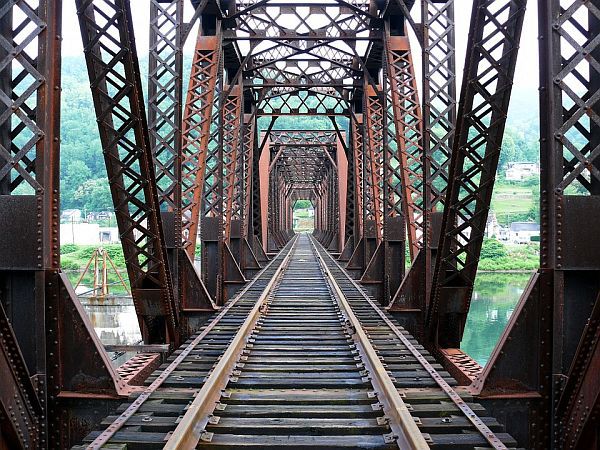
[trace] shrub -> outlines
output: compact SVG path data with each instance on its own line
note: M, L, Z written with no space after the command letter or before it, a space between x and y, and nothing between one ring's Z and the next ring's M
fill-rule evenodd
M79 246L75 244L62 244L60 248L60 252L61 254L65 254L72 253L78 250Z
M62 257L61 260L61 268L64 270L78 270L81 268L80 267L79 263L75 260L69 257Z
M485 239L483 243L480 255L481 259L497 259L505 257L508 255L506 248L502 243L495 239Z

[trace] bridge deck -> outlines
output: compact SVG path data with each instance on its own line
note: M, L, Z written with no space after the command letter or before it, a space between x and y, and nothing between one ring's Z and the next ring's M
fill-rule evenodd
M514 439L503 431L503 427L463 391L455 392L456 382L417 341L374 303L317 242L303 234L288 244L254 280L147 380L148 389L102 421L99 431L90 434L81 448L124 448L128 449L213 447L226 448L252 447L323 448L503 448L516 446Z

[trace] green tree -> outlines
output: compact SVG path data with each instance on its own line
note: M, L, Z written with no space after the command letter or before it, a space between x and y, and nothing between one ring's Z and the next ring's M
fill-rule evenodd
M75 193L84 183L92 178L92 172L83 160L74 160L67 163L66 169L63 173L63 177L61 181L62 197L64 197L63 207L68 208L83 208L86 198L76 199L75 197Z
M294 209L305 209L313 207L310 201L310 200L297 200L294 206Z
M74 192L74 200L83 202L84 206L87 211L102 211L111 210L113 206L109 188L108 181L104 179L92 179L85 182Z

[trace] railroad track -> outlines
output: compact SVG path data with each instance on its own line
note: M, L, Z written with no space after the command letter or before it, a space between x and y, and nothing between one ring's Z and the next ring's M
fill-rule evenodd
M418 449L435 448L514 447L516 443L493 418L486 417L482 407L457 394L450 386L456 383L413 338L403 330L363 292L327 252L311 238L302 235L290 243L244 292L194 337L148 380L150 385L145 394L120 408L121 416L108 416L103 423L108 429L87 436L87 448L124 444L127 450L153 448L179 449L194 448L413 448Z

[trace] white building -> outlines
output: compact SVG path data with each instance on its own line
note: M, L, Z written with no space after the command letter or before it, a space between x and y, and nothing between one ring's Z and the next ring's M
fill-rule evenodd
M77 209L65 209L61 214L61 221L63 221L71 223L80 223L82 219L82 214L81 210Z
M505 175L506 180L511 181L522 181L530 177L538 175L539 177L540 171L539 167L537 163L527 162L508 162L507 169Z
M523 244L530 243L532 237L540 235L540 225L536 223L530 222L511 222L509 230L509 241L516 244Z

